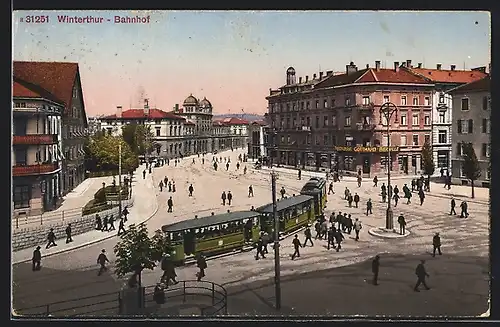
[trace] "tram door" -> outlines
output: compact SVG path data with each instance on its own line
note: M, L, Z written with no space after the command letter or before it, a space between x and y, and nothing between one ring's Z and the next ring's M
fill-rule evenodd
M196 241L195 230L185 230L183 234L183 239L184 251L186 255L195 254L196 245Z

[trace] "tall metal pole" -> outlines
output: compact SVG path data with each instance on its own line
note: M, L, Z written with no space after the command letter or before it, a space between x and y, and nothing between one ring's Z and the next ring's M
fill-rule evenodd
M272 191L273 210L274 228L274 245L275 267L275 286L276 308L279 311L281 307L281 299L280 276L280 265L279 248L280 244L279 235L280 226L278 217L277 216L277 210L276 187L276 173L271 171Z
M119 212L118 216L120 220L121 219L122 213L122 203L121 199L122 185L122 144L120 139L119 142L119 168L119 190L118 194L119 208Z
M390 119L392 115L388 111L386 116L387 120L387 129L388 159L387 164L388 186L388 204L386 216L386 229L391 230L394 228L393 221L393 214L391 206L391 194L392 196L391 187L391 171L392 161L390 148L391 144L390 139Z

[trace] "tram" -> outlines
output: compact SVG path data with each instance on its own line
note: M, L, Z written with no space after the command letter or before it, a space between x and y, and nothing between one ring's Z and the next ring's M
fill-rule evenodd
M241 251L246 244L253 244L257 242L259 238L260 228L260 213L255 211L241 211L215 215L187 220L172 224L162 226L162 230L165 234L173 249L171 256L172 261L182 265L186 259L194 258L195 254L202 253L208 256L240 249Z
M280 233L288 234L310 223L315 219L315 215L313 202L314 198L312 196L304 195L298 195L296 196L289 197L279 200L277 203L276 213L280 223ZM260 218L261 230L266 232L272 236L274 228L273 209L273 203L254 209L261 214Z
M314 212L317 218L324 213L324 208L326 207L327 197L326 180L322 178L318 177L312 177L302 188L300 194L303 195L311 195L314 199Z

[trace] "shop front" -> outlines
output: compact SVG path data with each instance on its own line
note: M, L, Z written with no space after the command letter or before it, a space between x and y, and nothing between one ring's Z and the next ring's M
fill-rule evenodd
M398 159L399 147L395 146L390 147L384 146L375 146L371 147L359 146L336 146L334 151L338 152L338 168L347 172L355 173L362 172L363 176L368 177L374 176L378 174L382 174L387 171L388 165L391 167L391 171L399 171L399 166L394 164ZM388 157L389 149L391 154L390 165L389 162Z

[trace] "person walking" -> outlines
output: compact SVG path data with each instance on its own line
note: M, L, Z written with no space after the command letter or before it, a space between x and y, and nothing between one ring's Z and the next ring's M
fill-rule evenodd
M100 266L100 268L98 272L98 276L100 276L103 272L108 270L108 268L106 266L106 262L110 263L105 253L106 252L103 248L97 259L97 262Z
M468 210L468 206L466 201L462 201L461 206L460 204L461 210L460 218L468 218L469 215Z
M347 201L348 203L349 208L353 207L352 206L353 198L352 194L349 194Z
M437 250L439 255L442 255L441 248L441 242L440 235L437 231L433 237L433 252L432 256L435 257L436 253L436 249Z
M229 190L227 194L227 199L229 207L230 206L233 198L233 196L230 190Z
M108 231L108 216L106 215L103 219L103 225L101 231L104 232L104 231Z
M254 196L253 189L252 185L251 184L248 188L248 197L252 197Z
M450 211L449 215L457 215L456 210L455 212L456 203L454 198L451 198L450 207Z
M420 201L420 205L422 206L424 202L425 196L425 194L423 188L420 188L419 193L418 191Z
M358 209L358 205L360 201L360 198L358 194L356 192L353 199L354 201L356 209L357 207Z
M123 216L124 222L127 222L127 217L129 213L128 209L127 208L126 206L123 210L122 214Z
M405 234L405 230L406 222L404 217L402 213L401 213L398 218L398 222L399 226L400 234L403 235Z
M373 207L372 203L371 198L367 201L366 206L366 216L370 215L368 214L373 214L372 209L372 205Z
M200 270L196 273L197 281L201 281L202 278L205 277L205 270L207 267L206 259L203 253L200 253L197 259L197 266L199 269Z
M176 191L176 186L175 181L172 181L172 192L175 193Z
M226 202L226 198L227 198L225 191L223 191L221 197L223 207L224 205L225 207Z
M330 193L335 194L333 187L334 186L332 181L329 185L328 195L332 194Z
M72 234L71 223L69 223L68 226L67 226L65 231L66 235L66 244L67 244L74 241L72 239Z
M264 247L264 242L262 236L263 235L261 235L258 240L256 248L257 252L256 253L255 260L259 260L259 256L261 256L263 260L265 257L263 249Z
M283 185L280 191L281 197L281 199L284 199L286 194L286 191L284 186Z
M192 184L190 184L189 189L188 187L189 197L192 197L194 190L194 188Z
M96 214L96 230L100 230L98 231L102 230L102 221L99 215L100 214Z
M300 168L298 170L298 180L301 180L301 176L302 172Z
M394 207L397 207L398 202L400 197L399 196L397 193L394 193L393 200L394 198Z
M292 260L296 259L294 258L296 257L300 257L300 250L299 252L300 247L303 247L298 238L298 235L296 234L292 242L292 243L294 247L294 252L291 257Z
M337 252L339 252L341 248L341 244L342 242L345 238L342 233L340 228L335 231L334 229L334 237L337 244L336 251Z
M356 218L354 224L355 237L355 241L359 241L359 235L361 228L362 230L362 225L358 218Z
M32 271L39 271L41 268L41 253L40 251L41 247L39 246L38 245L34 251L33 250L32 263Z
M331 244L332 248L335 248L335 234L334 236L335 231L333 230L335 229L333 226L329 228L327 232L327 250L330 250L330 246Z
M143 173L143 179L145 179L146 174L146 170L143 170L142 175Z
M357 181L358 188L361 187L362 182L362 178L360 174L359 176L358 174Z
M52 246L57 246L57 243L56 245L55 240L56 238L53 227L52 229L51 227L47 237L48 242L46 248L47 249Z
M378 179L377 176L374 176L373 181L374 184L373 187L377 187L378 183Z
M425 277L430 277L428 273L426 272L424 264L425 264L425 260L421 260L421 263L417 265L415 272L415 273L417 276L417 282L414 288L414 291L418 292L420 291L418 288L422 283L427 290L431 289L427 286L425 279L427 278Z
M160 192L162 192L164 185L163 181L160 181L159 186Z
M167 201L167 205L168 207L167 211L168 213L172 213L173 211L173 201L171 195Z
M373 285L378 285L378 279L380 263L380 256L378 255L376 255L374 259L372 261L372 265L373 281Z
M305 241L303 243L304 248L309 240L310 244L311 242L311 246L314 246L312 239L312 235L310 227L310 224L308 224L304 232L305 237Z
M124 219L122 219L124 218L120 219L119 224L118 235L119 237L122 233L126 233L126 231L124 227Z
M109 230L107 231L112 231L116 230L115 226L114 225L114 220L115 222L114 216L112 213L109 218Z

